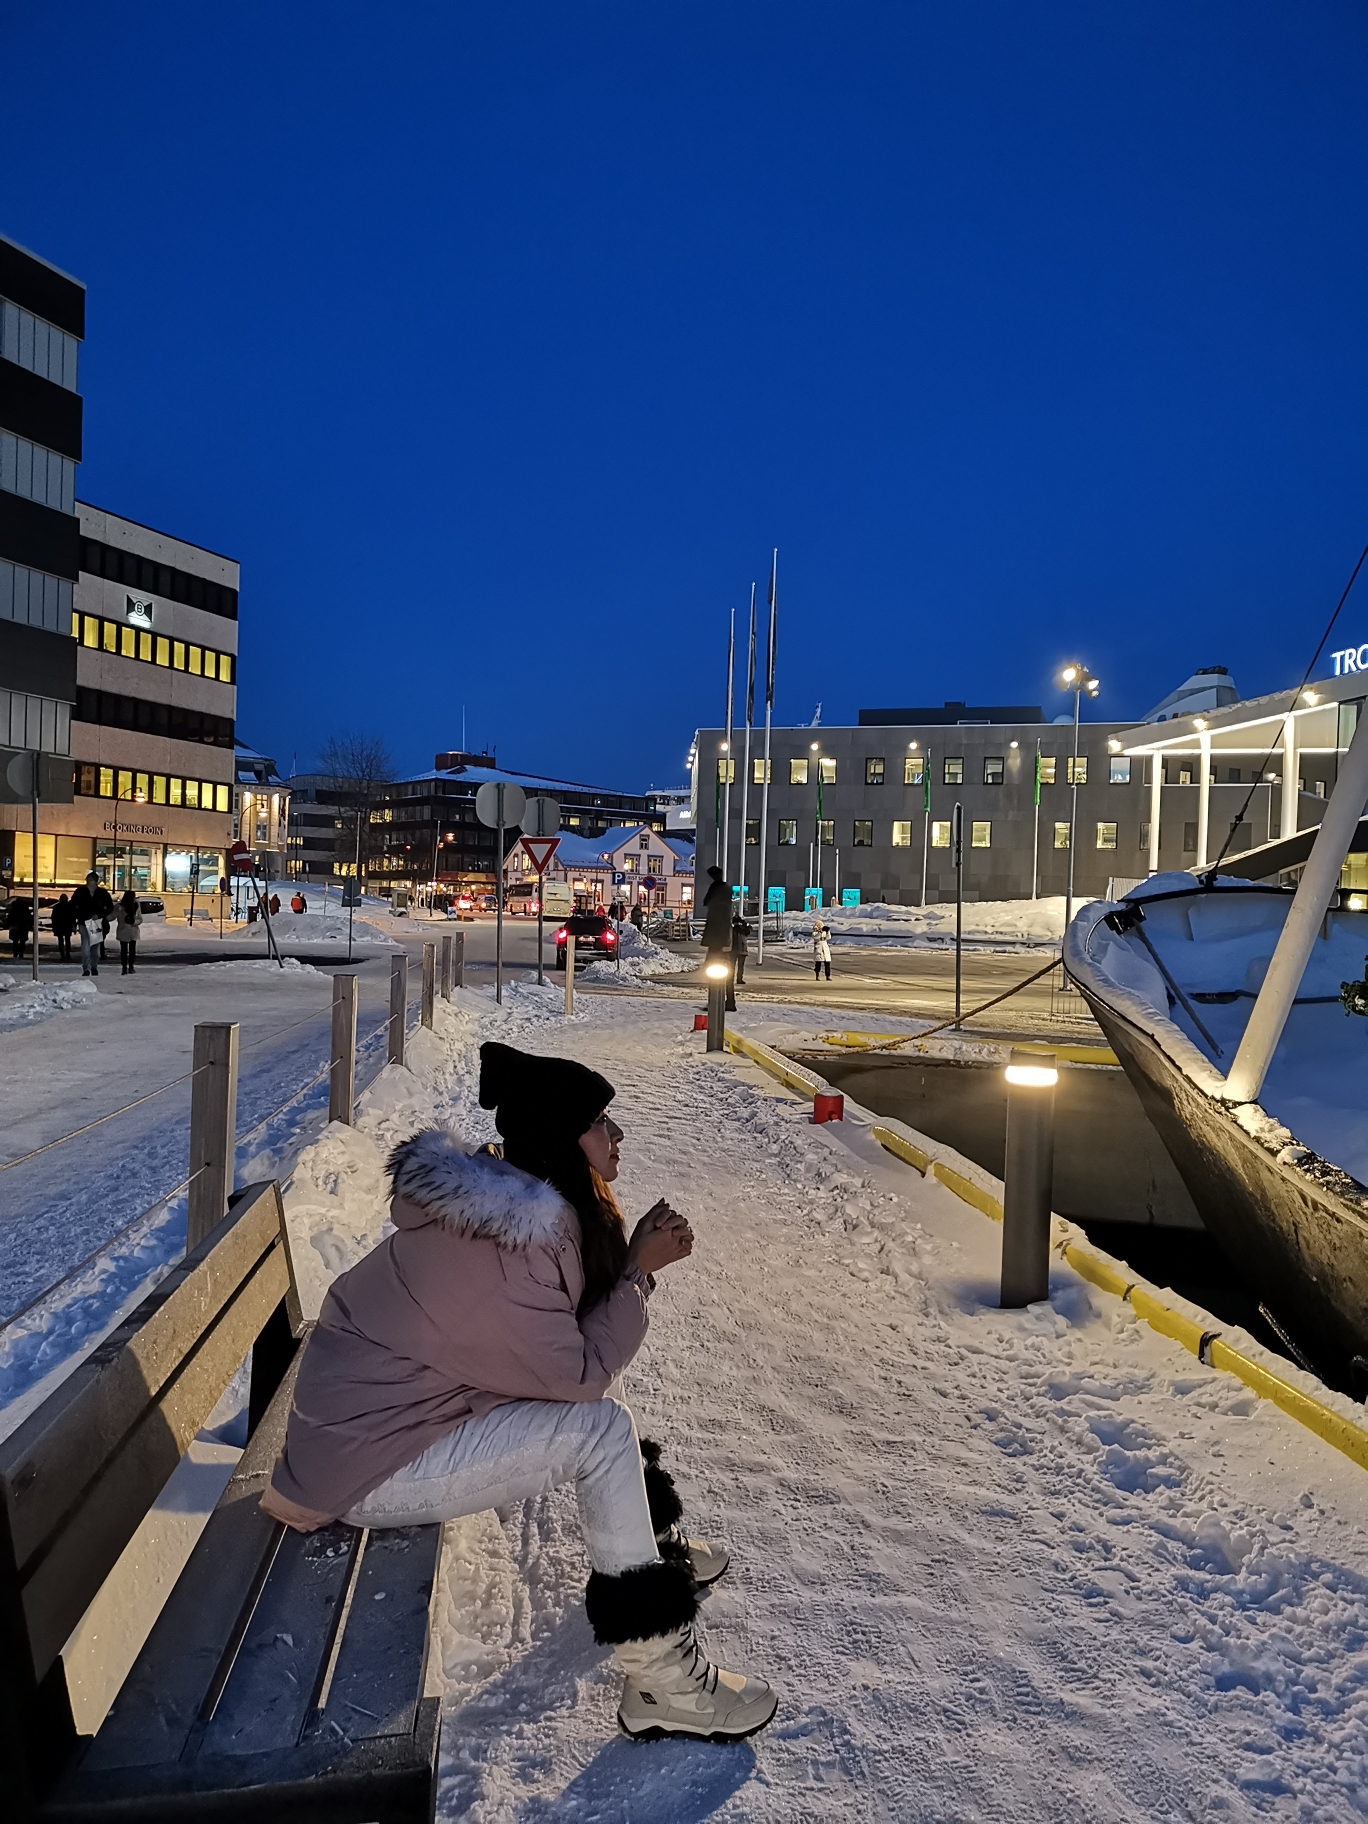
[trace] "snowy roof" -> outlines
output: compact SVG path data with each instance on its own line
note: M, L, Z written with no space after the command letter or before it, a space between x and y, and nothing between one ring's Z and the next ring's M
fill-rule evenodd
M267 784L284 788L285 782L278 773L276 762L273 758L260 753L240 741L235 741L235 777L240 784Z
M413 784L442 779L457 779L477 785L492 781L501 781L520 785L526 793L554 795L558 789L566 789L581 793L601 793L616 797L642 797L640 793L630 792L618 787L611 788L586 783L529 774L500 768L468 765L449 769L431 769L396 780L394 784Z
M555 861L571 868L594 869L606 869L609 864L601 839L585 837L561 831Z
M695 860L695 845L693 841L677 837L666 836L662 838L667 848L671 850L679 861L686 862L692 866Z

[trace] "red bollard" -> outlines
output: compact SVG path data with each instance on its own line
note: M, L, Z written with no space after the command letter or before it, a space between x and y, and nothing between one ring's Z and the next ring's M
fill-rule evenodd
M694 1017L693 1026L693 1031L706 1031L708 1026L708 1015L705 1013L696 1013Z
M834 1120L843 1120L844 1099L842 1094L834 1092L821 1092L814 1097L812 1121L815 1125Z

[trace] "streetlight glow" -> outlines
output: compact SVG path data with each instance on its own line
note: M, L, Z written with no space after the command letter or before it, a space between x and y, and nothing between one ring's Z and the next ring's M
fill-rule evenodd
M726 979L730 971L726 964L714 961L706 966L704 972L706 978L715 981L722 981Z

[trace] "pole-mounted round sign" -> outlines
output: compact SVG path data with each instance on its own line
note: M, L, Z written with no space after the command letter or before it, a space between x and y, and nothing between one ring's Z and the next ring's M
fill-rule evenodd
M526 796L523 789L508 781L488 781L479 788L476 797L476 812L481 823L490 828L521 826L526 804Z

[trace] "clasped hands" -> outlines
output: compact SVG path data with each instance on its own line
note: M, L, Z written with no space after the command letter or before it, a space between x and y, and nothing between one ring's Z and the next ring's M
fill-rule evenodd
M690 1256L693 1245L693 1233L687 1219L661 1199L643 1216L634 1229L629 1243L628 1264L649 1275L659 1272L665 1267Z

